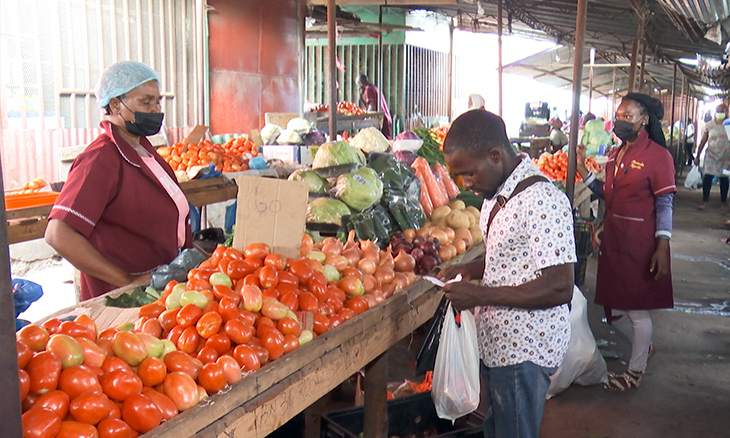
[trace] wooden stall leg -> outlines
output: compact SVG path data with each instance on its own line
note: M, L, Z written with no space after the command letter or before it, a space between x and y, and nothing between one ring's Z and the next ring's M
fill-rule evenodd
M388 430L387 391L387 351L365 366L365 378L364 435L365 438L387 438Z

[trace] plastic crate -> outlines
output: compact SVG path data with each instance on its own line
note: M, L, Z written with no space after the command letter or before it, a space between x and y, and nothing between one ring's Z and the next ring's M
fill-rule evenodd
M451 421L438 418L432 401L430 392L424 392L415 395L389 401L388 408L389 429L387 436L407 436L439 438L474 438L483 436L482 427L483 417L479 412L474 412L459 419L452 425ZM359 438L364 428L363 407L355 407L322 415L321 438Z

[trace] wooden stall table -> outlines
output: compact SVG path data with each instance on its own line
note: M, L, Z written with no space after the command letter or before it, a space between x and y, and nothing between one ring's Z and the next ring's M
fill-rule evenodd
M177 438L190 436L231 438L235 437L248 438L263 437L276 430L367 365L369 372L385 373L383 353L433 316L442 294L434 285L424 280L419 280L408 288L398 292L382 303L318 337L307 344L256 371L245 376L228 391L213 396L145 434L149 438ZM100 329L135 320L137 309L106 308L101 297L80 304L51 316L74 315L85 313L96 318ZM365 420L386 410L385 389L382 397L375 398L365 395ZM450 263L467 262L483 256L485 246L478 244ZM109 293L116 295L124 291L118 290Z
M361 115L346 115L337 113L337 131L358 131L370 127L381 128L384 117L384 112L369 112ZM325 133L329 133L329 113L323 112L309 113L305 114L305 118L314 122L318 130Z

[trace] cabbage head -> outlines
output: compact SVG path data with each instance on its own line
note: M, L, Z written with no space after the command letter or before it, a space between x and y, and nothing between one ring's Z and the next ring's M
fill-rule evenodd
M323 168L347 164L357 164L364 166L366 162L364 154L359 150L350 146L347 142L341 141L336 142L329 142L320 146L314 158L312 165L313 169Z
M363 210L368 208L380 200L383 193L383 184L374 169L364 167L355 172L345 174L338 177L336 186L333 189L337 197L350 207L356 210Z
M330 198L322 197L323 198L318 198L310 202L307 207L307 222L324 223L334 224L340 226L342 225L342 217L352 214L350 210L346 204L338 200Z
M289 176L288 180L293 181L303 181L307 182L309 189L309 193L315 193L317 194L326 193L327 187L325 180L323 179L312 170L304 170L300 169L295 171Z

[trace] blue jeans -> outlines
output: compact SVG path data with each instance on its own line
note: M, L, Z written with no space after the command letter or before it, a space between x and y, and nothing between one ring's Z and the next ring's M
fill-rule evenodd
M538 438L545 400L550 381L550 377L558 368L541 367L531 362L524 362L516 365L488 368L481 362L481 373L486 399L486 417L484 423L484 438Z

